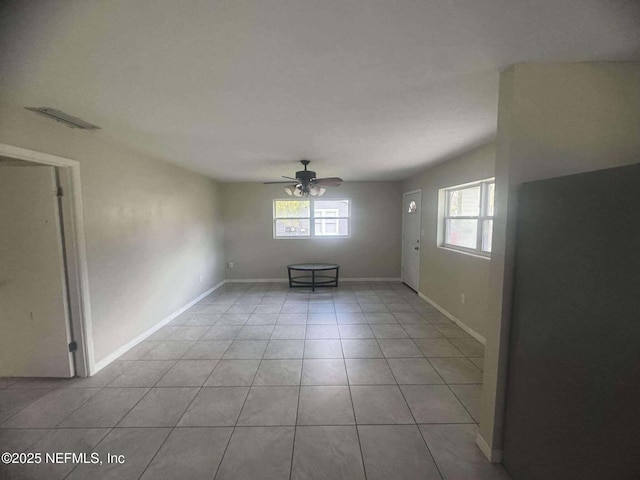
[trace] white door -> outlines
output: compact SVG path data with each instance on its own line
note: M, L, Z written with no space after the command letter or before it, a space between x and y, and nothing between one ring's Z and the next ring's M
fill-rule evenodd
M417 292L419 285L420 263L420 242L421 220L421 191L416 191L403 194L403 221L402 244L402 281Z
M69 351L70 333L68 318L67 297L56 184L54 167L45 166L0 166L0 376L70 377L74 375L72 355Z

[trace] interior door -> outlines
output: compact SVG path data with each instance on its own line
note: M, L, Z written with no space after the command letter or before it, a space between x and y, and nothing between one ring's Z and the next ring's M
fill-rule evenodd
M402 245L402 281L417 292L419 285L420 261L420 242L421 220L421 191L416 191L403 194L403 222Z
M70 331L68 318L67 297L59 211L54 167L45 166L0 166L0 376L70 377L74 375L72 355L69 351Z

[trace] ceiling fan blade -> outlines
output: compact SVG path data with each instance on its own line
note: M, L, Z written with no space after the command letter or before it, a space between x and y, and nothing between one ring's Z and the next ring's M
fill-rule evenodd
M298 179L296 178L286 176L282 176L282 178L284 178L295 181L298 181Z
M314 184L322 186L339 186L343 181L341 178L337 177L328 177L326 178L316 178L313 182Z
M290 180L286 181L277 181L267 182L263 182L263 184L290 184L293 182Z

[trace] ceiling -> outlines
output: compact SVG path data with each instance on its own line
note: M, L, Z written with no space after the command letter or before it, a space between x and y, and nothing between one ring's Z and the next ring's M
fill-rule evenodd
M640 2L606 0L253 0L203 1L151 0L80 0L24 2L3 0L0 12L0 100L16 105L53 107L103 127L86 135L99 135L126 147L226 181L275 180L298 169L297 159L308 158L320 176L340 176L347 180L398 180L491 140L495 136L499 71L512 63L535 61L640 60Z

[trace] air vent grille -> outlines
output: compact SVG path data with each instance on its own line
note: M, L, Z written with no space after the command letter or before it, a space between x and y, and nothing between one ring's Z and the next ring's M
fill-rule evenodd
M86 130L96 130L101 128L92 124L58 110L48 107L25 107L26 109L46 116L62 123L72 128L76 128Z

